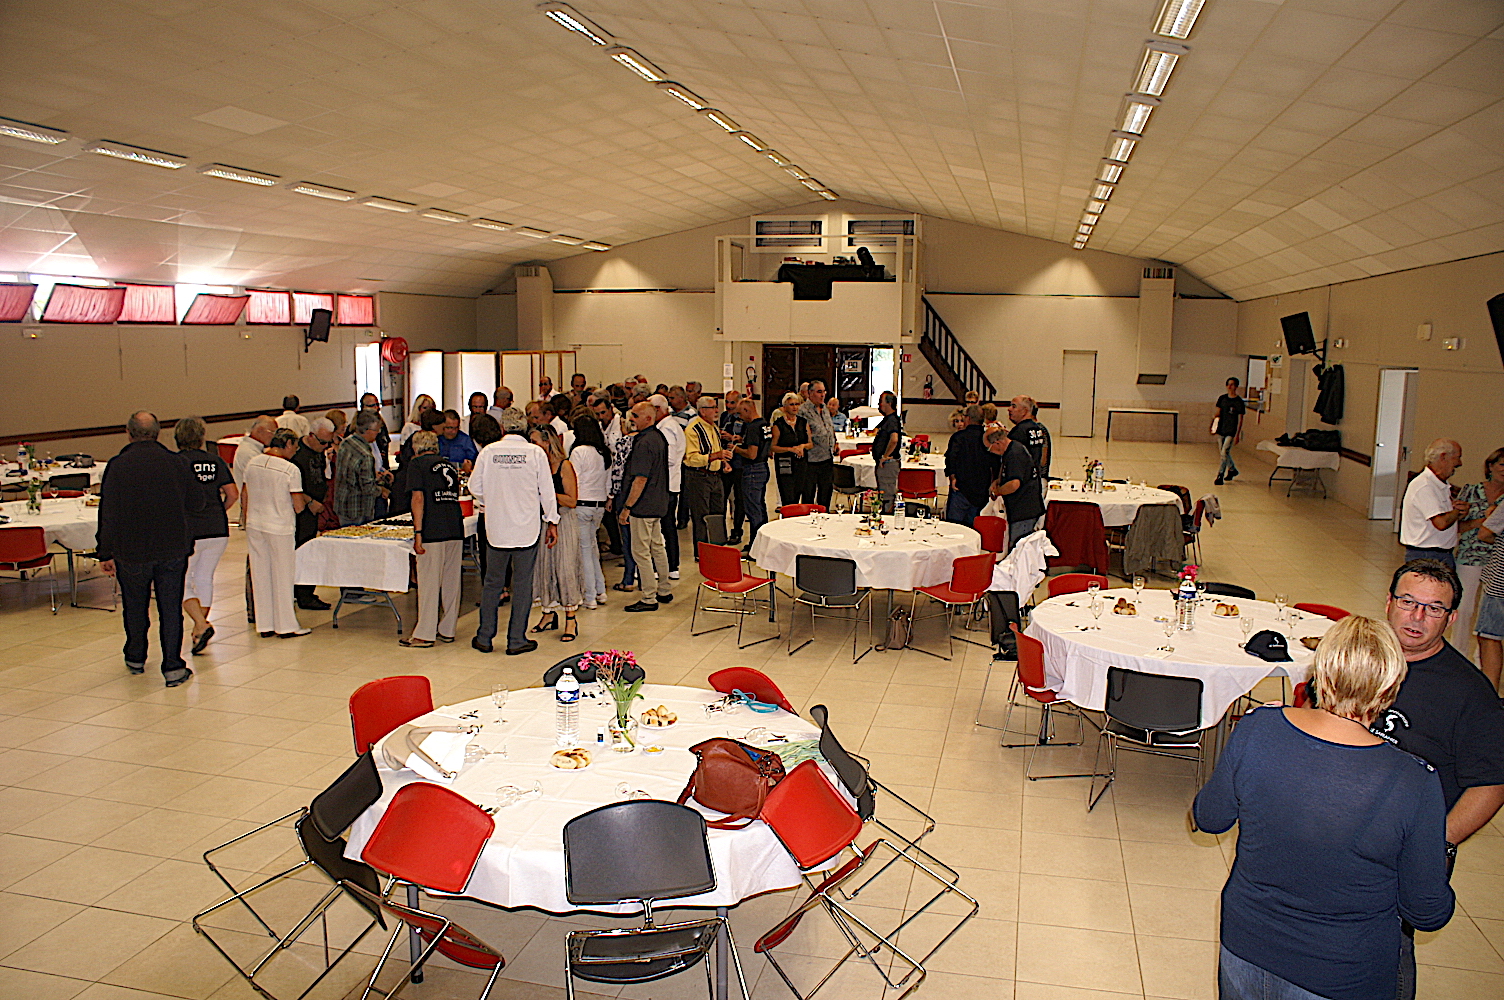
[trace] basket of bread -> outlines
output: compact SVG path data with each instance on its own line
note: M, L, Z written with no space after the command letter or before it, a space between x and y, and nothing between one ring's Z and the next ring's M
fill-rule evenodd
M582 769L590 766L592 759L591 753L585 749L577 747L555 751L551 756L550 761L554 767L562 769Z
M1114 614L1123 615L1138 615L1138 608L1131 602L1124 598L1119 597L1112 609Z
M1214 616L1227 617L1238 617L1241 611L1237 605L1218 602L1213 611Z

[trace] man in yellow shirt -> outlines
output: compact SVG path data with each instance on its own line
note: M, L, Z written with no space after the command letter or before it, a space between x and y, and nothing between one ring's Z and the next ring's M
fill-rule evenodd
M704 522L705 517L713 515L724 517L725 505L721 473L729 464L730 452L721 448L721 438L717 423L718 411L717 400L710 396L701 396L697 403L697 413L685 429L686 448L683 463L682 491L689 510L695 544L708 540Z

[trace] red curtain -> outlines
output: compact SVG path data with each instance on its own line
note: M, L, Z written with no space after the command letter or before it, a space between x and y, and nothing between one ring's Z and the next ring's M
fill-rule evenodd
M123 307L118 322L131 323L171 324L176 322L175 288L171 285L146 285L124 284L125 293Z
M290 325L292 321L292 302L290 292L280 291L248 290L249 300L246 313L246 323L258 325Z
M294 307L293 324L298 325L306 325L311 322L311 313L313 309L326 309L333 312L336 298L333 294L323 293L292 292Z
M126 291L124 287L102 287L60 284L54 286L41 318L47 322L98 324L114 323L119 317L123 308Z
M0 283L0 322L14 322L23 321L32 302L37 286L33 284L13 283Z
M245 295L222 295L201 293L196 296L182 321L186 325L231 325L235 323L246 306L249 296Z
M374 300L373 296L339 294L337 300L336 324L347 326L374 326Z

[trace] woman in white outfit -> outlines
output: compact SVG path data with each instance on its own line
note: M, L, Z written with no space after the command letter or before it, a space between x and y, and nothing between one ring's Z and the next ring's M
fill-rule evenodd
M263 452L248 463L244 477L245 525L250 560L256 621L262 638L289 638L308 634L310 630L299 625L294 608L295 544L295 517L306 505L300 471L289 460L298 446L298 439L291 430L278 430Z
M193 623L191 653L195 655L201 654L215 633L207 619L213 602L213 579L217 565L227 546L229 533L227 511L237 503L239 495L230 467L219 455L204 451L205 423L195 415L179 419L173 433L179 452L189 464L204 495L203 511L189 516L195 540L194 549L188 561L184 591L183 609Z
M578 499L575 514L578 528L583 602L584 608L593 609L606 603L606 586L600 561L598 533L608 501L609 475L612 457L598 419L592 415L583 415L572 423L576 443L568 458L576 473Z

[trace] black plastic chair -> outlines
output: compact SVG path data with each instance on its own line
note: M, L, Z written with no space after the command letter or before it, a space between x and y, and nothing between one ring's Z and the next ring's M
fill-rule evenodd
M571 931L566 940L566 994L573 1000L575 979L618 986L662 980L703 962L711 996L715 991L712 963L707 959L720 933L724 933L744 1000L748 993L728 918L720 916L657 926L652 910L656 901L694 896L712 891L716 886L704 816L686 806L659 800L634 800L598 807L570 820L563 829L566 870L566 898L577 906L634 903L642 905L642 927Z
M562 675L564 668L569 667L579 683L592 683L596 681L596 669L592 666L581 668L580 662L582 657L587 654L582 653L563 659L546 670L542 678L543 687L553 687ZM645 677L645 671L639 666L628 666L621 671L622 678L630 683Z
M854 467L838 462L833 467L832 486L833 492L848 499L848 510L851 502L850 498L864 492L864 488L856 483Z
M368 808L380 798L382 787L373 757L367 751L309 805L204 852L204 862L232 894L195 915L191 922L196 932L203 936L253 989L272 1000L277 998L256 978L273 958L299 941L314 923L322 921L325 967L296 997L305 998L375 926L386 927L380 908L347 887L352 884L377 897L382 893L379 874L369 865L343 857L347 845L341 834ZM291 820L304 860L247 888L238 888L215 863L214 856ZM293 927L284 933L275 930L266 917L252 906L249 898L311 865L320 869L334 884ZM205 917L238 902L275 943L248 968L235 959L202 923ZM344 894L359 904L373 919L331 959L328 943L327 910ZM308 883L294 879L300 886Z
M91 478L89 473L52 475L46 482L46 490L50 491L65 490L80 490L87 491L91 485Z
M857 662L873 648L873 630L872 603L867 600L871 591L856 584L856 562L850 559L800 554L796 556L794 610L790 613L788 651L790 656L814 639L814 621L818 617L852 620L846 615L822 614L818 611L858 612L866 604L869 646L858 655L856 632L853 628L853 663ZM810 609L811 636L796 647L793 643L795 618L800 604Z
M1203 682L1198 678L1147 673L1109 665L1104 713L1107 720L1100 733L1088 793L1087 807L1090 812L1115 779L1117 751L1120 744L1131 751L1189 760L1196 762L1196 781L1200 785L1204 751L1201 740L1206 728L1201 721ZM1104 741L1109 749L1106 774L1098 769ZM1100 792L1096 791L1097 778L1107 778Z
M1253 590L1236 585L1226 583L1206 582L1201 586L1205 593L1218 596L1224 596L1250 600L1257 600L1256 594Z
M728 534L726 528L726 519L724 513L707 515L701 520L705 533L705 540L712 544L721 545L728 545Z

